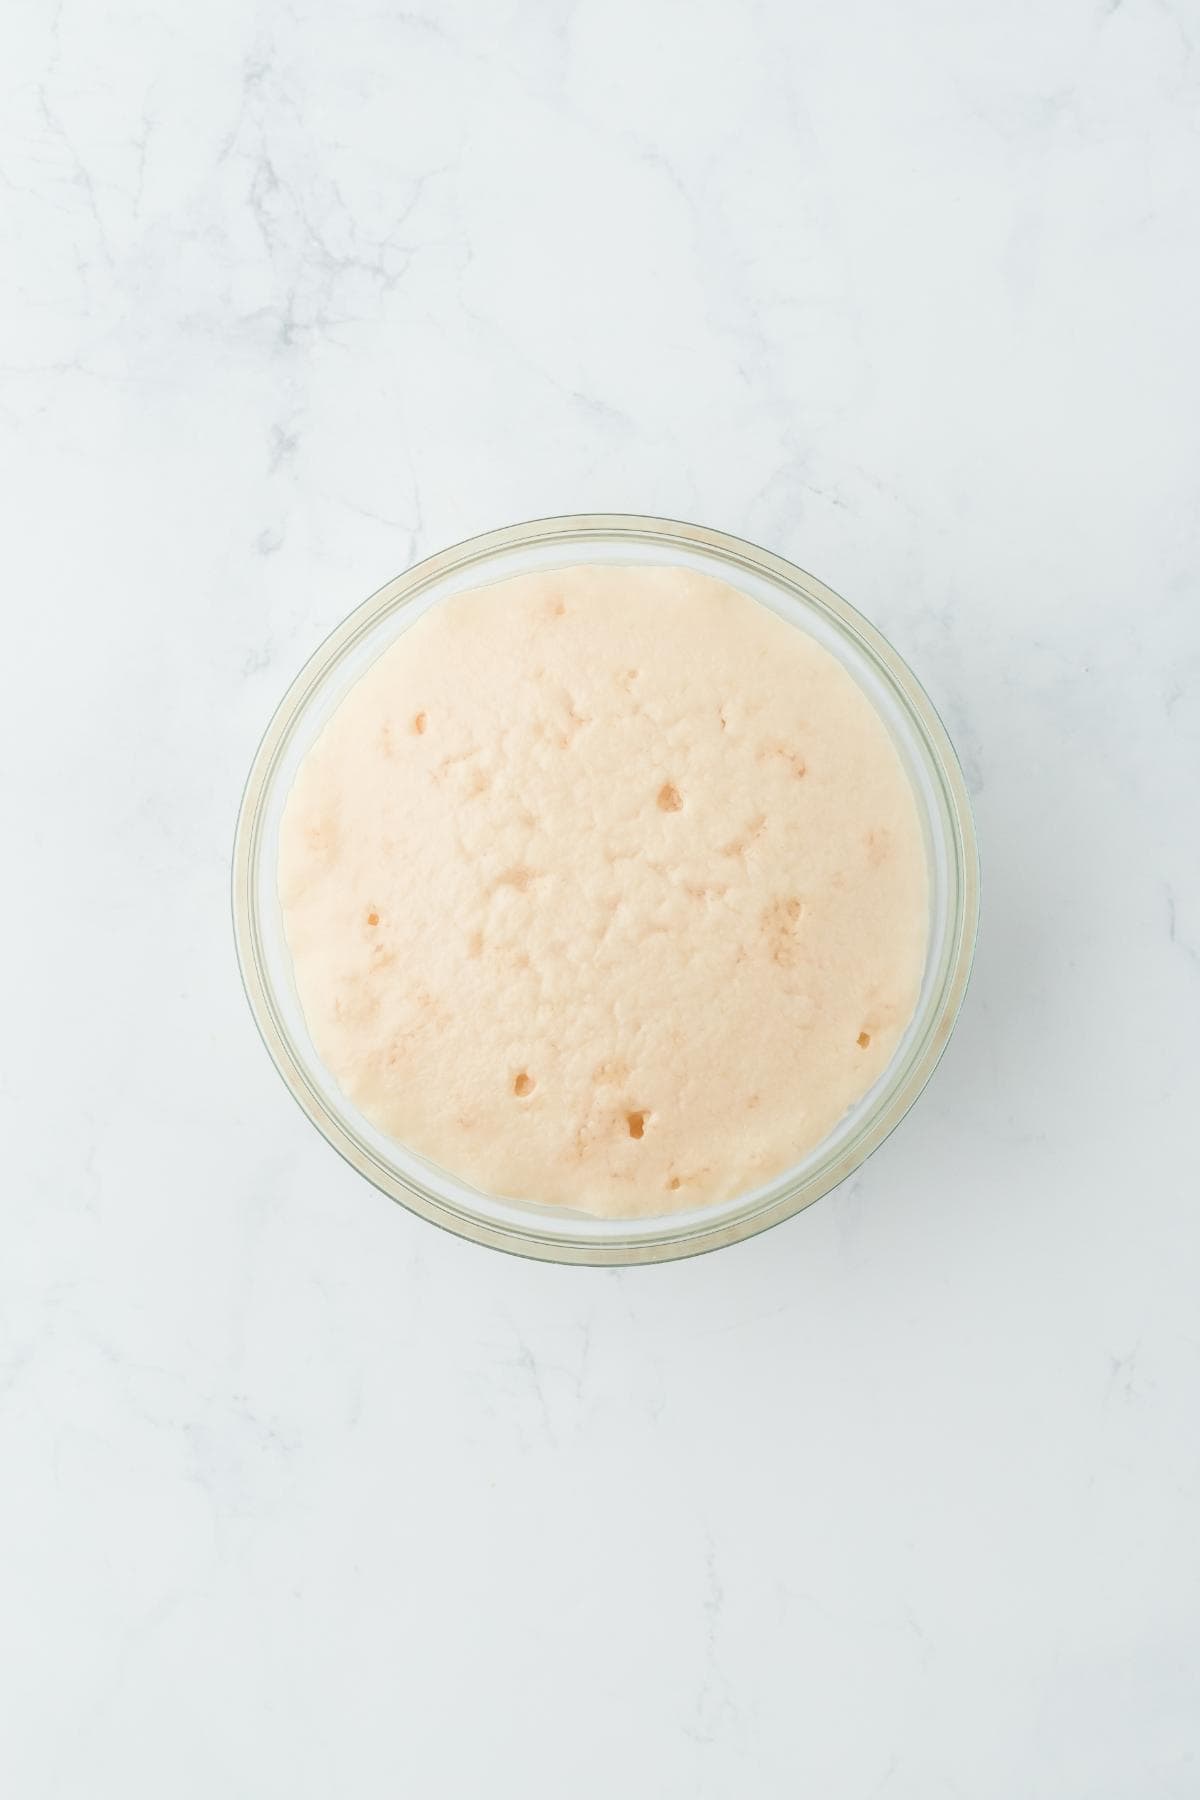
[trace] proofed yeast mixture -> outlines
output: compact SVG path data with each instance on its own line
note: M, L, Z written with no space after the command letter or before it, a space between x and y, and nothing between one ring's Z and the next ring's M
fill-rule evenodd
M775 1176L817 1145L883 1070L915 1008L927 941L927 866L914 794L879 715L841 665L809 636L722 582L684 569L606 565L526 575L439 602L399 638L349 692L301 766L283 817L278 885L298 991L316 1049L348 1098L375 1126L485 1191L618 1217L664 1213L732 1197Z

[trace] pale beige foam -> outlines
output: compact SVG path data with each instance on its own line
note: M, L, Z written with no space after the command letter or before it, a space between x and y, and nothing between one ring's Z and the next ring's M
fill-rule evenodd
M810 637L723 583L682 569L588 566L517 578L439 603L396 642L348 694L302 765L283 816L279 887L300 998L316 1048L350 1100L378 1127L486 1191L617 1216L653 1215L731 1197L779 1173L816 1145L883 1070L916 1005L927 930L927 869L915 798L883 723L851 677Z

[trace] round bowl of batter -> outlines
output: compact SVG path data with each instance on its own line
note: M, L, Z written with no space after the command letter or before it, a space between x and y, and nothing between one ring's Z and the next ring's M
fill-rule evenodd
M243 982L260 1032L286 1084L324 1137L379 1189L437 1224L492 1247L553 1261L616 1265L673 1259L736 1242L802 1209L849 1175L895 1126L928 1080L948 1040L967 985L978 917L978 860L967 792L957 757L936 712L910 670L870 624L822 583L775 555L725 533L672 521L627 515L582 515L534 522L485 534L428 559L389 583L348 617L307 662L274 714L252 766L238 821L233 868L234 925ZM758 1185L694 1207L671 1195L671 1209L635 1217L602 1217L572 1205L499 1197L460 1178L371 1121L349 1098L315 1046L293 963L296 924L280 895L281 843L287 851L289 798L339 707L417 619L450 597L496 588L524 593L520 577L593 569L598 584L618 568L687 572L738 590L805 634L836 660L881 721L911 787L923 850L927 914L923 966L911 1016L875 1079L802 1159ZM659 791L658 806L671 814L677 797L669 786ZM786 933L791 925L786 909L771 919L771 929Z

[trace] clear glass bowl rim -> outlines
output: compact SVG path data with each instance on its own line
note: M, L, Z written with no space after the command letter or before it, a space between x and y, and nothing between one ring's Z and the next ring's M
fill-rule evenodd
M672 1260L716 1249L763 1231L807 1207L853 1173L898 1124L926 1085L949 1040L968 985L978 927L980 888L978 849L968 791L954 747L934 706L906 663L872 624L824 583L770 550L709 527L648 515L596 513L557 516L511 525L472 537L426 558L384 585L345 618L307 660L273 713L251 765L239 810L232 863L233 926L241 978L258 1030L286 1086L325 1139L373 1185L421 1216L477 1243L540 1260L601 1267ZM258 849L270 784L294 726L330 671L366 632L421 594L500 553L586 544L615 539L622 546L689 547L782 586L818 612L871 663L901 705L924 748L947 814L952 908L941 983L900 1079L882 1081L878 1098L850 1138L813 1167L783 1176L740 1209L707 1220L704 1208L648 1220L621 1221L627 1228L588 1240L577 1223L565 1232L554 1214L519 1225L496 1221L446 1197L413 1176L382 1164L354 1130L349 1118L332 1111L306 1077L303 1058L277 1006L262 944L258 908Z

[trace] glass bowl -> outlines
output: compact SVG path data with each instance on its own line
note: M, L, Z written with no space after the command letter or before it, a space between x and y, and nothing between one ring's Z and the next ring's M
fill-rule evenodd
M556 1262L613 1265L665 1261L737 1242L798 1212L842 1181L881 1143L916 1099L942 1054L960 1007L970 971L980 900L977 850L965 781L948 735L920 684L876 629L825 585L774 554L720 531L653 517L601 513L548 519L488 532L431 557L388 583L347 618L309 659L280 702L255 757L240 808L233 861L233 915L241 973L254 1017L275 1064L304 1111L331 1145L378 1188L429 1220L490 1247ZM914 1017L882 1076L813 1152L770 1183L730 1201L656 1218L617 1221L483 1194L380 1132L356 1112L322 1064L310 1040L295 988L275 883L281 811L299 764L339 702L375 658L428 608L450 594L517 574L583 562L683 565L724 579L810 633L837 657L872 701L890 731L918 798L929 864L930 920L925 973Z

